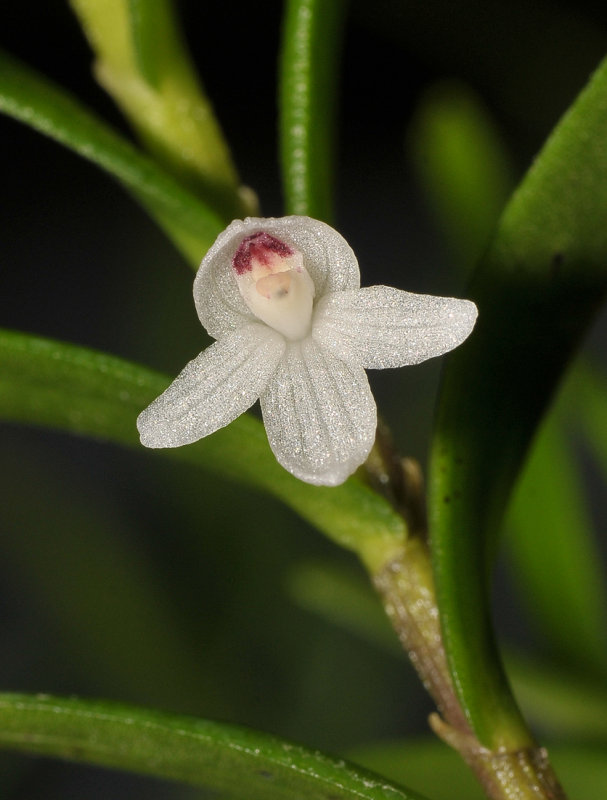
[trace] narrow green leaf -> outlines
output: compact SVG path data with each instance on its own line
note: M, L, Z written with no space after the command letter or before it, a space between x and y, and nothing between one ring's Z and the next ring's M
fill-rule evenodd
M144 207L166 232L192 265L196 265L227 222L218 213L180 185L177 181L68 94L9 55L0 51L0 110L59 142L96 164L116 178Z
M140 447L135 424L137 414L167 387L169 378L113 357L75 346L8 331L0 331L0 419L37 424ZM299 481L279 466L270 450L262 424L249 415L243 415L228 426L192 445L174 449L149 451L149 457L170 456L212 470L214 474L253 485L279 498L334 540L372 562L377 558L381 563L389 551L401 543L405 534L403 520L386 501L354 477L338 488L316 487Z
M528 744L529 738L503 672L490 621L488 597L488 564L493 547L489 540L498 529L507 499L533 434L563 370L603 298L607 285L607 228L603 211L607 206L607 65L605 61L555 130L503 214L494 239L473 280L470 294L479 306L479 322L472 337L449 358L442 387L432 453L430 481L430 510L438 593L447 656L460 700L480 741L493 749L503 746L515 748Z
M476 264L487 244L514 184L511 165L494 124L479 98L463 83L452 81L445 81L431 87L423 96L412 122L408 138L409 150L422 188L457 259L467 270Z
M96 56L95 77L117 103L146 147L165 168L229 219L256 211L256 202L247 207L242 201L245 196L240 194L238 177L226 142L188 52L185 40L181 32L173 3L168 0L71 0L71 4L81 23ZM249 191L245 197L254 201L253 193Z
M516 490L506 518L507 545L515 568L515 578L527 602L530 617L536 620L539 633L549 646L551 654L565 664L603 676L607 670L607 600L601 569L601 560L575 462L575 455L565 433L564 418L563 413L552 414L540 432ZM576 369L568 391L576 391Z
M284 800L303 797L315 800L424 800L421 796L345 762L255 731L201 720L106 703L49 697L5 694L0 696L0 745L6 749L57 757L177 780L211 789L228 798L258 800Z
M333 189L335 152L335 123L337 108L338 63L341 49L342 31L347 5L346 0L287 0L285 14L280 67L280 127L283 186L287 213L307 215L329 222L333 219Z

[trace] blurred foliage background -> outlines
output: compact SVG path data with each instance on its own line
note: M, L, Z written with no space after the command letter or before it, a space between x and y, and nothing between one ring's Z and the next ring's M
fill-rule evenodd
M389 642L358 564L273 500L145 452L133 452L52 433L3 425L0 431L0 686L6 689L100 696L249 725L334 752L346 752L372 741L425 734L430 705L407 662ZM354 0L344 44L336 225L358 253L363 284L385 283L420 292L463 295L466 270L477 255L448 224L449 209L437 208L419 183L432 184L422 146L425 115L437 91L469 99L500 142L494 199L508 193L607 49L607 9L585 2L514 2ZM0 164L5 196L2 209L0 323L4 326L87 345L175 374L207 341L195 315L191 294L192 272L151 221L106 175L45 138L7 119L0 120ZM282 214L276 138L276 72L281 2L179 2L185 32L243 179L259 193L264 216ZM24 0L1 10L0 45L71 90L121 130L127 128L112 103L91 79L91 55L67 3ZM128 796L141 789L148 798L200 796L193 791L80 767L1 756L0 784L9 787L10 799ZM393 430L400 451L425 462L440 364L431 362L415 369L370 374L378 405ZM526 604L511 584L506 563L501 563L496 593L499 627L510 645L528 653L550 655ZM343 607L360 608L368 634L328 611L336 597L323 602L311 581L325 587L327 563L341 580ZM589 511L604 544L604 501L598 472L588 451L577 448L590 491ZM479 215L479 239L500 211L499 204L469 211ZM603 358L604 318L588 344L597 358ZM607 727L603 721L587 737L604 748Z

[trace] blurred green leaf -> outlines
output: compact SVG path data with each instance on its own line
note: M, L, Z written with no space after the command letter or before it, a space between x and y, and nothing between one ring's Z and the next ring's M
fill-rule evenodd
M576 406L578 420L586 442L590 451L596 460L602 472L604 481L607 482L607 377L604 372L589 362L586 362L577 366L575 374L575 390L572 399Z
M151 87L158 88L162 77L161 65L170 67L185 56L185 43L175 42L176 31L173 4L164 0L126 0L127 24L131 33L133 51L138 69L141 75ZM78 0L72 0L72 5L76 8L80 5ZM113 18L115 23L116 16L114 13Z
M96 56L94 68L96 78L117 103L146 147L166 169L228 219L256 212L256 202L251 190L241 195L238 188L238 177L226 142L188 52L175 12L175 4L167 0L71 0L71 4L81 23ZM245 197L252 205L243 203Z
M85 673L91 687L101 686L116 696L187 711L201 706L201 698L217 696L223 687L217 687L205 662L201 664L199 649L191 644L183 630L183 621L169 601L166 586L145 549L136 541L104 491L78 482L81 464L70 469L54 461L52 470L39 457L41 452L20 447L18 460L10 447L0 457L0 470L3 486L2 521L6 534L0 540L0 551L3 567L14 579L25 601L38 610L45 631L51 630L59 643L52 660L69 680ZM21 485L35 493L36 503L23 504L10 501Z
M0 331L0 418L52 427L139 447L135 423L138 413L166 388L170 379L146 369L107 355L70 345L8 331ZM352 549L365 559L382 561L387 551L399 546L404 536L404 522L386 501L354 477L338 487L315 487L300 481L278 465L268 445L263 425L246 413L226 427L198 442L186 447L148 452L149 457L170 456L212 470L214 474L250 484L279 498L342 546Z
M423 95L410 127L408 146L421 186L436 214L440 226L459 261L468 269L474 265L486 247L500 214L514 185L513 171L498 132L479 98L464 84L454 81L445 81L433 86Z
M214 209L183 187L171 176L63 90L7 54L0 51L0 111L9 115L63 144L102 168L119 181L143 206L165 231L191 264L197 266L205 252L225 225L226 220Z
M538 728L545 733L578 742L607 742L607 683L556 669L553 662L540 662L508 652L506 661L516 695L524 711ZM287 577L287 587L292 598L303 608L399 658L403 658L403 650L399 645L375 596L369 591L366 582L341 565L334 565L329 562L304 562L296 566ZM405 781L408 785L421 786L433 796L439 796L432 786L415 779L410 773ZM412 770L422 766L413 758Z
M307 215L331 223L333 216L333 188L335 153L335 123L337 108L338 65L341 48L343 26L348 0L286 0L280 67L280 121L281 157L286 213Z
M439 402L430 473L430 514L438 592L447 658L462 705L479 740L489 748L526 746L530 739L504 675L491 626L488 597L488 567L493 547L490 540L499 527L506 503L536 427L570 357L597 310L607 287L607 229L604 212L607 205L607 150L604 143L607 126L607 65L605 61L555 130L503 214L494 239L473 280L470 295L479 306L479 322L471 338L448 359Z
M385 743L354 751L349 755L358 763L400 782L404 781L410 786L421 786L436 800L483 800L486 796L458 754L436 739ZM562 779L568 797L578 797L587 800L603 800L607 792L607 762L603 749L568 745L554 745L549 748L550 758Z
M565 433L565 415L552 413L542 428L518 484L506 518L507 546L513 561L515 581L522 589L531 617L536 619L539 634L548 644L550 653L569 667L604 675L607 671L607 600L601 567L601 559L582 489L574 452ZM576 392L578 371L574 370L567 393Z
M347 763L255 731L186 717L178 717L137 708L106 703L38 696L0 694L0 743L4 748L128 770L203 786L218 792L221 797L267 800L305 797L314 800L353 800L360 797L369 800L424 800L420 795L391 784L386 780Z
M350 567L325 561L305 561L295 565L287 575L286 582L288 592L292 599L301 607L377 646L401 657L405 655L390 624L378 597L371 589L367 576L357 573Z
M539 729L547 736L579 743L607 744L607 683L578 676L571 670L560 669L551 662L537 662L524 657L508 654L506 662L513 681L515 693L525 712Z

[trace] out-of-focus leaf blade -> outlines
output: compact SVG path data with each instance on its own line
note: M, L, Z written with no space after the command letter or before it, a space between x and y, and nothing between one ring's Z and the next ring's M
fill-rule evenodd
M135 424L137 414L167 387L169 379L151 371L110 356L63 343L37 338L16 332L0 331L0 419L37 424L140 447ZM401 543L405 532L403 520L386 501L354 477L339 487L314 487L298 480L279 466L270 450L262 424L249 415L243 415L231 424L197 443L185 447L149 452L150 458L167 455L211 470L216 474L255 486L276 496L345 547L351 548L364 557L372 559L375 552L381 560L384 546L389 549Z
M515 569L515 580L521 586L531 616L538 624L538 629L553 655L565 663L603 676L607 671L607 600L600 567L601 561L575 463L575 455L564 431L563 414L552 415L541 430L516 490L506 518L507 544Z
M157 88L160 82L159 65L159 48L167 49L167 37L162 35L164 30L172 23L170 6L165 0L150 2L146 0L127 0L126 4L132 37L132 45L138 69L143 77L151 87Z
M0 111L32 127L73 150L102 168L115 178L136 198L167 233L192 265L196 265L227 222L216 211L183 187L171 176L63 90L7 54L0 51Z
M239 800L245 796L251 800L285 800L305 797L311 800L423 800L422 796L345 762L255 731L211 722L107 703L49 697L5 694L0 696L0 745L4 748L128 770L198 785L218 792L219 796Z
M488 598L489 539L499 527L504 508L537 424L570 357L603 298L607 285L607 144L607 65L605 61L555 130L503 214L494 239L473 280L470 295L480 307L477 328L468 341L449 358L441 391L431 460L430 511L438 594L447 656L459 697L477 736L488 747L522 747L530 741L504 675L491 626Z
M40 450L20 446L18 459L5 442L0 457L0 473L3 477L2 525L7 534L0 539L0 556L5 572L14 578L17 589L23 593L23 603L36 609L49 642L55 636L60 643L48 662L68 681L84 673L92 686L104 686L109 693L184 711L200 707L205 697L216 697L220 691L200 655L183 630L183 622L168 600L167 591L151 560L126 528L127 524L101 487L84 491L77 479L82 466L59 461L53 471L40 458ZM23 486L35 493L36 503L11 503L11 490Z
M604 680L588 680L587 676L580 676L569 670L556 668L552 662L536 662L524 657L508 654L506 661L516 694L523 708L538 729L546 735L569 741L607 745L607 685Z
M351 568L329 562L314 562L298 562L287 575L286 584L288 593L297 604L308 611L316 614L330 623L344 629L364 640L402 658L404 654L378 598L372 591L367 578L362 574L358 575Z
M332 222L333 208L334 147L338 69L343 23L347 6L347 0L287 0L284 24L280 69L280 118L281 158L286 209L288 213L308 215L328 222Z
M488 113L472 90L459 82L449 81L432 86L424 95L413 119L408 139L409 150L422 188L453 251L466 269L474 265L487 245L499 216L514 185L512 169L503 144Z
M595 458L602 472L604 481L607 482L607 377L604 373L589 363L578 365L575 374L575 392L573 399L576 405L580 426L590 451Z

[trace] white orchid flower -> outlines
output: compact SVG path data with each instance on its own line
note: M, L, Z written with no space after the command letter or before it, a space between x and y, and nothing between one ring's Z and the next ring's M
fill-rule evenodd
M201 323L216 341L187 365L167 390L140 414L137 423L143 445L154 448L175 447L192 443L227 425L259 399L269 443L279 463L299 479L316 485L339 485L365 461L374 442L378 414L364 369L409 366L452 350L467 338L476 322L477 308L471 301L415 294L384 286L361 288L357 257L342 236L326 224L301 215L274 219L252 218L232 222L205 255L194 282L194 300Z

